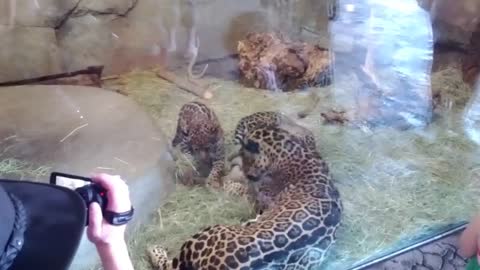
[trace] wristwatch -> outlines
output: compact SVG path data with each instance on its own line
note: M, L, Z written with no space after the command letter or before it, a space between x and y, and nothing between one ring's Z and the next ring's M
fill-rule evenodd
M116 226L124 225L128 223L133 217L134 213L134 209L132 205L132 208L128 211L120 213L112 212L114 211L105 210L104 215L104 217L107 221L109 223Z

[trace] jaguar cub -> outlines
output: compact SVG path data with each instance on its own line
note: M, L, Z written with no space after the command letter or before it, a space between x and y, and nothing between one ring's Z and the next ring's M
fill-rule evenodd
M205 184L209 187L217 189L223 187L222 178L224 173L225 163L225 155L224 132L214 111L205 105L196 101L184 104L181 108L178 117L176 132L172 142L173 147L179 147L181 152L190 157L194 160L199 159L211 165L211 169Z

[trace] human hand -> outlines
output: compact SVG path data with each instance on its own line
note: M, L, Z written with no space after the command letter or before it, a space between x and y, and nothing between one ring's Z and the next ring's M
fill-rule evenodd
M462 257L466 258L470 258L477 255L477 259L480 259L480 254L478 254L479 249L480 245L480 215L476 215L467 225L465 229L461 234L458 241L458 248L459 246L458 252Z
M98 203L92 203L89 207L89 225L87 229L87 235L89 240L97 246L97 248L104 246L110 246L119 244L123 245L125 241L124 237L126 225L116 226L109 224L103 217L102 211ZM108 202L107 210L119 213L128 211L132 208L130 199L128 185L118 176L114 176L106 174L97 174L92 177L92 181L100 185L106 189Z

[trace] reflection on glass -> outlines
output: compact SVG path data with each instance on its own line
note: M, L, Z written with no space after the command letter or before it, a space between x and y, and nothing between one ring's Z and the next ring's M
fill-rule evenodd
M338 153L335 169L345 203L344 231L338 234L339 240L326 269L345 269L409 246L421 239L427 238L468 218L470 209L459 211L466 195L471 199L476 192L465 192L464 188L471 180L468 167L462 160L471 160L469 152L460 157L458 152L466 142L449 127L447 114L434 118L432 105L431 70L433 59L433 39L429 14L419 7L416 1L342 1L342 11L338 19L331 24L332 47L336 52L334 99L339 105L351 110L350 115L362 129L370 132L361 134L350 129L337 138L343 138L344 147L336 146L349 155ZM452 172L452 166L465 172L460 174ZM458 155L454 160L450 155Z
M328 164L345 207L336 243L326 252L325 245L308 251L317 262L326 256L322 269L346 269L394 252L456 226L476 211L480 196L478 154L480 109L478 93L463 82L461 72L452 68L434 70L438 50L433 38L432 17L414 0L246 0L242 1L194 0L82 1L23 1L9 0L0 5L0 22L10 27L0 27L0 63L7 67L0 72L0 82L21 87L0 89L0 113L4 112L0 127L0 176L35 176L36 181L56 166L88 173L87 169L133 175L149 175L146 170L175 156L176 168L169 176L145 178L132 189L149 211L156 213L159 206L149 198L171 193L163 184L204 182L214 159L208 147L214 141L202 136L200 146L194 144L188 131L177 127L180 108L187 103L199 100L215 113L222 128L204 123L193 125L192 131L205 129L215 134L221 130L224 134L225 155L238 155L233 139L236 126L243 117L257 112L276 111L282 113L281 126L315 138L316 148ZM161 209L161 215L133 245L132 250L143 250L155 244L165 244L175 256L184 241L205 227L217 224L240 224L255 216L249 207L238 199L178 185L179 189ZM248 183L238 160L228 160L224 174ZM170 146L177 131L186 139L182 150L196 153L204 164ZM200 110L190 113L193 119L202 118ZM137 255L136 265L145 262Z
M480 144L480 125L479 127L480 121L480 103L479 90L479 86L478 81L474 88L475 90L465 109L464 116L463 121L464 119L464 129L466 134L469 138L471 140L477 144Z
M345 106L353 106L354 116L357 121L374 125L398 126L403 128L424 126L431 121L431 105L430 72L433 55L433 46L432 33L428 14L414 1L403 1L395 4L382 1L345 1L340 18L332 23L331 29L332 41L332 47L336 52L335 80L337 89L335 93L338 99L350 99L350 104ZM352 79L359 80L358 84L352 84Z

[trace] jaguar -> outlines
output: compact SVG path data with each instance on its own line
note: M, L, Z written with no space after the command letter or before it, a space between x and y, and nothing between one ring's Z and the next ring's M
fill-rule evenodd
M181 246L179 255L170 260L167 258L165 249L158 245L149 248L148 253L152 263L159 269L238 269L242 270L253 269L310 269L321 265L326 254L336 239L336 232L341 222L343 208L339 192L334 184L328 165L317 150L307 146L302 138L280 127L267 126L249 129L239 141L241 145L240 154L242 161L242 169L249 181L270 183L272 190L269 194L271 202L255 220L247 224L229 225L215 225L206 228L194 235Z
M178 117L176 131L175 135L172 141L172 147L178 147L182 153L186 155L189 159L204 161L211 163L211 169L206 181L206 186L217 189L223 186L222 178L224 174L225 166L225 154L224 133L217 116L213 110L203 103L197 101L193 101L183 105L180 110Z

